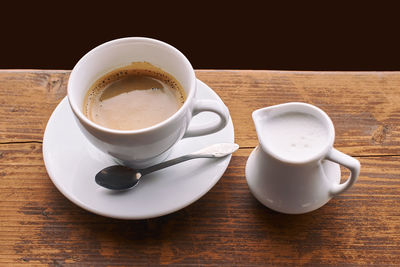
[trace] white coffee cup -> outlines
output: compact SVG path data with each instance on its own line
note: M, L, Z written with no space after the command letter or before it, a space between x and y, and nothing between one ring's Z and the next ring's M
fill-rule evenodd
M251 153L246 165L246 177L249 188L255 197L263 204L272 209L283 213L294 214L309 212L319 208L325 204L333 197L346 191L355 183L360 171L360 164L358 160L339 151L333 147L335 136L334 126L328 115L320 109L310 104L293 102L260 109L253 112L252 116L255 124L259 142L259 146ZM340 184L341 172L338 164L342 165L350 170L350 176L344 183Z
M166 158L174 145L184 137L191 137L214 133L224 128L228 122L229 114L227 107L219 102L211 100L199 100L195 98L197 86L195 74L191 64L182 53L170 45L154 39L138 37L131 37L114 40L100 45L89 52L76 64L71 73L68 84L68 99L74 115L81 130L90 142L99 149L113 157L119 163L133 167L143 167L160 162ZM147 128L136 130L119 130L106 128L95 123L87 118L82 112L85 96L90 87L98 78L115 69L131 64L133 62L148 62L170 74L179 81L186 93L187 98L181 108L169 118L157 124ZM199 113L205 111L213 112L219 116L219 120L194 127L189 127L192 117Z

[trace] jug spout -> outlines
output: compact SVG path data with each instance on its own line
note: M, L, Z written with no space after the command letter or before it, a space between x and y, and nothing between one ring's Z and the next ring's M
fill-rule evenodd
M256 131L258 140L260 144L262 144L263 138L262 134L262 130L265 124L267 124L267 121L269 116L267 115L271 112L271 108L273 107L265 107L267 108L263 108L253 111L252 116L253 121L255 126Z
M286 109L294 103L284 103L286 104L281 104L263 108L253 111L252 116L253 121L255 125L257 135L259 143L260 143L261 147L263 147L265 142L263 132L267 127L268 129L268 119L273 116L283 111L282 109Z

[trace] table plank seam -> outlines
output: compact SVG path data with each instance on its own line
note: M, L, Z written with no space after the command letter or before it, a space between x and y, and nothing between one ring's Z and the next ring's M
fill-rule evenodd
M352 155L350 156L362 158L375 157L396 157L400 156L400 154L371 154L367 155Z
M362 155L354 154L348 154L353 157L364 158L385 157L399 157L400 155L400 154L366 154ZM243 146L238 148L244 150L249 149L255 149L255 147L249 146Z
M10 141L0 142L0 145L15 144L43 144L43 142L41 141L37 141L31 140L33 141Z

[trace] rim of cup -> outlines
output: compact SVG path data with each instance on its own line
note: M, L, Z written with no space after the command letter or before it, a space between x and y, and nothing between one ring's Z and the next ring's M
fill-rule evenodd
M67 92L68 101L73 111L79 119L96 130L113 134L126 135L143 133L159 129L181 115L186 110L190 104L190 101L194 96L196 89L196 77L192 65L183 53L171 45L162 41L145 37L126 37L112 40L95 47L85 54L76 64L72 70L68 81ZM91 56L99 50L121 43L125 43L126 42L142 42L151 44L161 46L173 52L176 56L180 58L184 64L183 67L187 69L190 76L190 81L189 88L194 88L189 91L183 104L173 115L158 123L145 128L133 130L121 130L108 128L95 123L85 116L76 102L71 97L72 86L76 77L76 73L86 61L90 59ZM167 71L163 69L163 71L169 72ZM184 87L185 92L187 92Z

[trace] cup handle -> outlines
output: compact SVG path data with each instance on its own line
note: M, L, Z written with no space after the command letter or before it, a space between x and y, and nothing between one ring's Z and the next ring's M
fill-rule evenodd
M326 159L342 165L348 169L350 170L350 175L349 177L344 183L340 184L334 184L330 190L331 197L332 196L337 195L344 192L352 186L356 180L359 174L360 170L360 164L358 160L339 151L334 148L333 147L326 157Z
M192 112L193 116L205 111L212 112L218 115L220 119L217 121L206 123L202 125L190 126L186 131L183 138L199 136L214 133L222 129L227 125L229 117L229 112L227 107L223 104L219 102L212 100L196 100L194 107Z

